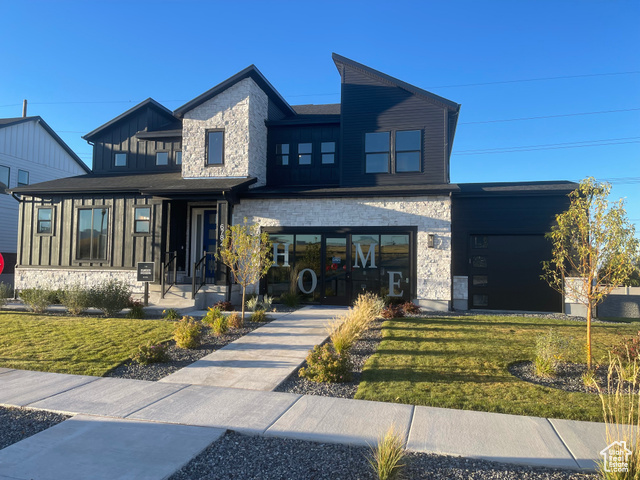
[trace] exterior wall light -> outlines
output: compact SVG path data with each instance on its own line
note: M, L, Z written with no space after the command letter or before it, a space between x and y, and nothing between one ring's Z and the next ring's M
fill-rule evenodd
M427 239L427 247L430 248L435 248L435 235L433 234L428 234Z

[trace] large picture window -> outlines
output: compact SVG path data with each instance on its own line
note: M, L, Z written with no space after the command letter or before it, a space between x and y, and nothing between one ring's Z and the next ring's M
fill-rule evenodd
M224 162L224 131L218 130L213 131L208 131L206 139L207 159L207 165L222 165Z
M77 238L77 254L76 256L78 260L106 260L107 256L108 222L109 224L109 209L106 207L98 207L96 208L86 208L78 209Z
M365 133L365 173L389 173L390 147L390 132L381 132L377 133Z

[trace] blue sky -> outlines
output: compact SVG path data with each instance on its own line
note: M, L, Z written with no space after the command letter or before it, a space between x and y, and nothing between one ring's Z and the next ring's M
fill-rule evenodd
M330 56L335 52L462 104L451 164L453 182L576 180L589 176L612 180L614 198L626 197L628 217L640 225L640 1L593 0L559 1L321 1L204 2L196 1L0 1L4 19L0 35L0 117L20 116L22 98L29 99L29 115L41 115L89 165L92 148L80 137L150 96L173 110L251 63L256 65L291 104L339 102L339 76Z

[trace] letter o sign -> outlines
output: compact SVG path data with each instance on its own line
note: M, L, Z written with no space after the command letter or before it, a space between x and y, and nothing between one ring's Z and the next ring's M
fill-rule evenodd
M298 276L298 280L297 284L301 292L305 294L311 294L316 289L317 285L317 276L315 272L309 268L301 270ZM312 282L310 290L305 290L304 288L303 279L305 272L310 272L312 278Z
M4 259L1 253L0 256L0 274L1 274L4 268Z

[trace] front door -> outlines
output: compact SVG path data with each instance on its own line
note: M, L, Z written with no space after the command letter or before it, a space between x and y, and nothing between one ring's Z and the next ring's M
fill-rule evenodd
M192 213L192 227L191 256L190 269L193 269L193 265L198 262L206 255L205 275L206 279L206 283L214 283L216 239L217 235L216 222L216 209L193 208Z
M323 244L324 257L323 295L323 303L334 305L348 305L350 296L350 282L351 272L347 255L347 239L345 235L336 235L332 236L325 236Z

